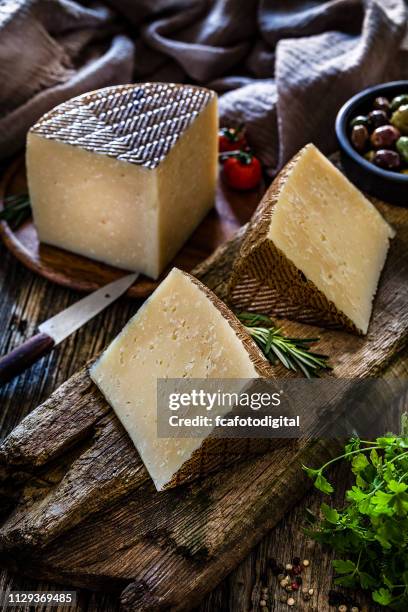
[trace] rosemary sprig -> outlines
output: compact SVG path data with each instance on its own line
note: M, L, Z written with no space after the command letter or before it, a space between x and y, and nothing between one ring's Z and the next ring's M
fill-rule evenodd
M16 230L24 221L30 217L31 213L31 208L28 194L21 194L19 195L11 195L4 198L4 208L0 212L0 220L8 221L7 222L12 230Z
M276 327L270 318L265 315L246 312L241 312L236 314L240 321L271 363L275 364L278 360L288 369L301 372L308 378L319 376L319 371L325 369L330 371L331 367L328 363L328 356L310 351L310 345L319 340L318 338L292 338L284 336L281 332L280 328Z

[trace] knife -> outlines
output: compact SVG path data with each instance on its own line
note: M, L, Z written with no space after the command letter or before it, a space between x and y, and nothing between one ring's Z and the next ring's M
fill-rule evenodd
M60 313L38 326L39 332L6 355L0 358L0 385L9 381L15 376L31 366L35 362L50 351L57 345L122 295L134 282L138 278L139 273L132 273L106 285L75 303Z

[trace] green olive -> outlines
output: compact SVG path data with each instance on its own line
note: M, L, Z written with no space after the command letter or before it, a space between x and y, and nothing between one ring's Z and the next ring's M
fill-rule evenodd
M408 136L402 136L397 140L396 144L396 148L403 160L408 163Z
M374 160L376 153L374 150L369 150L364 156L366 160L372 163L374 162Z
M403 135L408 135L408 103L399 107L393 114L391 118L391 124L398 128Z
M391 110L393 111L397 110L400 106L408 104L408 93L404 94L394 97L391 102Z
M359 115L357 116L351 120L350 125L352 128L359 125L362 125L368 128L369 122L368 118L366 116L362 115Z

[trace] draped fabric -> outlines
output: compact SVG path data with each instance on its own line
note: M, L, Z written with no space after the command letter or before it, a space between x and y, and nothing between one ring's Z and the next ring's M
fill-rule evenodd
M333 124L336 113L344 101L354 93L372 84L408 76L408 53L402 48L407 26L407 6L402 0L155 0L3 0L0 5L0 159L4 159L23 148L27 130L44 112L72 96L108 85L149 80L197 83L216 89L220 96L220 118L223 125L246 124L249 142L272 176L304 143L312 141L327 153L335 148Z

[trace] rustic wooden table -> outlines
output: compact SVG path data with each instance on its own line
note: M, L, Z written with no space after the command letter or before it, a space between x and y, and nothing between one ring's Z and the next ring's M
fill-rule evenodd
M318 592L312 607L308 604L298 605L297 610L329 610L327 596L332 577L330 565L331 555L307 539L303 534L305 508L317 509L321 501L320 494L311 492L269 533L243 562L219 585L214 584L214 588L200 606L200 612L245 612L259 609L261 581L267 582L270 588L269 610L288 610L287 606L278 602L281 592L268 566L268 558L273 557L286 563L296 555L310 559L311 564L305 581ZM2 437L6 436L23 417L50 395L52 391L110 342L138 307L137 302L123 298L86 325L31 369L0 390L0 428ZM28 271L8 254L4 247L0 247L0 354L4 354L34 333L39 323L68 306L79 298L79 294L54 285ZM113 596L80 591L77 606L71 609L103 611L119 609L118 602ZM14 590L32 589L51 590L55 585L36 583L21 576L15 576L5 571L0 576L0 591L10 588ZM391 368L392 373L406 376L408 372L408 353L399 356ZM346 486L346 476L343 468L339 468L334 476L340 489ZM359 594L358 598L365 610L377 610ZM49 609L43 606L37 609Z

